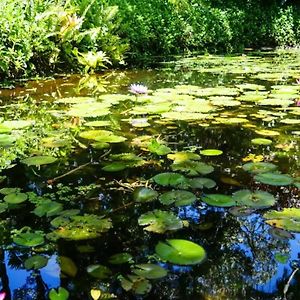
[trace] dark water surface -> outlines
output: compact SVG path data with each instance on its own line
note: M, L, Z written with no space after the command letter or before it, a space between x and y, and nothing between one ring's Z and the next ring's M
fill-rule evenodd
M15 128L8 134L18 137L12 142L1 144L2 188L16 187L23 193L33 193L59 203L66 209L77 209L79 215L90 214L111 218L112 228L93 239L60 238L47 235L56 229L49 223L60 213L38 216L32 212L38 203L31 199L20 204L10 205L1 212L0 288L7 293L6 299L48 299L48 293L53 288L64 287L70 294L69 299L93 299L90 293L92 289L101 291L100 299L196 299L216 300L227 299L300 299L300 234L295 231L278 231L266 222L262 214L272 209L299 208L300 146L300 109L297 105L299 90L296 80L300 75L300 54L295 51L270 53L252 53L240 56L207 56L182 59L145 70L114 71L92 76L63 76L53 79L27 82L13 89L2 89L0 93L2 103L1 122L9 120L33 120L31 127ZM213 179L216 183L214 188L190 189L198 198L193 204L185 206L164 205L159 202L135 203L131 195L137 186L150 186L161 194L173 188L160 186L148 180L161 172L171 172L172 159L148 151L147 144L154 138L171 148L172 152L191 151L199 154L202 149L220 149L223 153L218 156L201 156L201 161L215 168L212 173L196 176ZM245 216L233 214L231 208L211 206L200 200L207 194L232 194L243 189L268 191L276 198L275 206L254 209ZM155 247L159 241L173 238L189 240L202 246L206 251L207 258L203 263L194 265L175 265L164 261L155 254ZM120 284L120 278L130 273L134 265L148 262L157 264L168 270L167 277L149 280L153 288L147 293L138 296L133 290L125 291ZM154 209L168 210L190 224L181 229L160 234L144 230L138 223L138 218L143 214ZM241 167L252 160L274 163L281 173L290 175L295 182L288 185L267 185L259 182ZM81 133L92 129L111 130L115 135L126 137L126 141L107 144L105 149L96 149L95 140L82 138ZM46 242L37 246L25 247L13 242L14 229L19 230L26 225L33 231L42 231ZM101 168L114 161L110 155L131 152L142 158L146 162L139 166L131 164L118 171L108 172ZM20 160L35 155L49 155L59 158L55 163L38 167L25 165ZM112 271L106 278L95 278L87 273L87 266L102 264ZM34 255L40 255L48 259L46 266L32 270L24 262ZM129 94L128 87L133 83L142 83L149 88L149 96ZM120 265L109 263L110 256L122 252L130 253L133 259ZM81 100L82 106L62 100L70 97L92 97L93 101ZM87 122L100 120L110 122L105 127L87 126ZM270 145L257 145L250 141L256 138L271 139ZM103 103L103 114L94 103ZM81 165L86 165L71 174L67 173ZM264 99L274 99L265 104ZM58 230L66 230L61 225Z

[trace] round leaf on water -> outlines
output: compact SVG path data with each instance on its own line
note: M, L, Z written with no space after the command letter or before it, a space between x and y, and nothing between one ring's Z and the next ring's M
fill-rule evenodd
M255 180L265 184L267 184L275 186L282 186L289 185L293 182L293 178L290 176L285 174L269 173L264 173L260 174L257 174L254 178Z
M189 265L201 263L206 257L206 253L203 247L197 244L190 241L178 239L170 239L165 242L160 242L156 245L155 250L157 254L160 258L164 260L175 264L184 265Z
M185 182L186 180L186 178L182 175L178 173L170 173L166 172L168 173L161 173L157 175L156 175L152 178L154 181L156 183L163 186L171 186L175 187Z
M21 190L18 188L2 188L1 190L0 188L0 193L4 195L7 195L13 193L17 193Z
M108 135L110 136L99 136L94 139L97 141L103 143L119 143L123 142L127 140L128 139L122 136L112 135Z
M98 121L92 121L84 123L84 126L95 127L103 127L110 126L111 124L111 122L110 121L106 121L100 120Z
M162 204L167 205L169 205L173 203L176 205L174 206L180 206L189 205L196 201L196 196L192 193L188 191L176 190L174 191L172 191L166 192L159 196L159 200Z
M63 209L63 205L62 204L55 201L50 201L52 200L45 199L45 200L39 203L33 211L34 214L40 217L45 216L49 217L52 216L59 214Z
M254 138L256 139L252 139L251 142L252 144L259 145L268 145L272 144L272 140L261 138Z
M13 237L13 242L17 244L18 245L26 247L35 247L40 245L44 243L44 237L42 234L33 232L22 232Z
M49 299L52 300L65 300L69 299L69 292L65 289L63 287L59 287L57 291L55 289L51 289L49 293Z
M277 166L271 163L261 162L251 162L243 165L242 167L244 170L249 172L255 174L265 173L273 171L277 169Z
M211 166L202 162L194 161L187 160L179 163L173 163L171 166L172 170L175 171L180 171L185 172L189 175L192 176L196 176L200 174L205 175L212 173L214 171L214 167Z
M241 190L234 193L233 193L232 197L236 204L240 206L245 206L257 208L274 206L273 205L275 204L275 199L273 195L267 192L258 190L254 192L252 192L249 190Z
M229 213L230 213L235 216L238 217L242 217L251 215L255 210L255 209L247 207L232 207L229 209Z
M121 285L124 290L128 291L132 290L132 292L139 295L143 295L149 293L152 287L151 283L146 279L143 277L138 276L134 275L128 275L128 277L126 278L122 276L121 279Z
M20 129L28 127L32 125L33 125L34 121L26 120L8 120L3 122L3 125L11 129Z
M78 269L76 265L73 261L73 260L68 257L64 256L59 256L58 262L59 262L61 272L65 275L72 277L75 277L78 271Z
M108 261L112 264L120 264L131 263L133 259L132 255L126 252L121 252L123 253L118 253L111 256L110 257Z
M103 265L97 264L93 265L89 265L87 268L87 273L93 277L100 279L105 279L109 278L112 274L111 270L107 267Z
M160 144L157 140L153 139L153 141L152 139L148 145L148 150L152 153L154 153L158 155L166 155L171 152L171 149L165 145L161 143Z
M9 146L13 144L16 140L17 139L13 136L6 134L0 134L0 146L3 147Z
M8 208L8 204L6 203L4 203L0 202L0 213L1 213L5 212Z
M279 136L280 134L279 132L271 130L263 129L261 130L255 130L256 133L263 136Z
M282 229L296 232L300 232L300 209L298 208L285 208L281 211L277 211L273 210L266 213L262 216L266 219L266 223L275 227Z
M153 210L155 211L148 212L140 216L138 220L138 224L142 226L147 226L143 229L149 231L151 232L162 233L163 233L167 231L171 231L181 229L183 226L182 222L177 216L170 212L158 210Z
M223 151L216 149L204 149L206 150L201 150L200 153L201 155L210 156L218 156L222 154L223 152Z
M79 133L79 136L82 138L89 140L96 140L96 138L105 136L109 136L113 134L113 132L112 131L102 130L87 130Z
M168 272L165 269L158 265L154 264L139 264L134 266L136 267L131 271L134 273L139 276L149 279L156 279L161 278L166 276Z
M35 156L31 157L21 160L21 163L26 164L28 166L38 166L47 164L51 164L58 160L57 159L57 158L50 156Z
M228 207L233 206L236 204L234 200L233 201L232 196L225 195L221 194L206 194L205 196L200 199L211 206L224 207Z
M116 172L121 171L127 168L128 166L126 162L113 162L103 167L102 170L109 172Z
M24 265L27 270L33 269L35 270L40 269L46 266L48 262L48 258L44 257L46 256L39 255L35 255L25 260Z
M213 180L209 178L190 178L192 179L187 179L187 183L190 188L195 189L199 188L200 189L206 188L209 189L214 188L216 186L216 182Z
M133 199L138 202L150 202L155 200L158 196L158 192L149 188L143 187L139 187L138 189L137 187L133 193Z
M27 194L23 193L11 193L9 194L4 197L4 201L7 203L12 204L18 204L26 201L28 197L27 198Z
M188 160L199 160L200 158L201 157L197 154L192 152L177 152L173 154L169 154L168 153L167 158L172 160L176 162L177 163L182 162Z

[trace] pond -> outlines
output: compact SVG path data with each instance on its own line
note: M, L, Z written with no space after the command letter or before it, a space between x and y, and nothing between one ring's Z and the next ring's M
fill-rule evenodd
M278 51L274 52L250 52L243 55L229 56L208 55L180 58L143 70L110 71L100 75L81 76L74 75L17 83L15 88L1 89L0 148L1 184L0 189L1 299L207 299L299 299L300 258L300 142L300 85L296 82L300 75L300 51Z

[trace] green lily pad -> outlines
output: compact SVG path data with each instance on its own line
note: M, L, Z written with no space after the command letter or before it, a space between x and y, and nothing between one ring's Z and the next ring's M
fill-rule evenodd
M176 191L172 191L166 192L159 196L159 200L162 204L166 205L175 204L175 206L183 206L192 204L197 199L195 195L189 191L175 190Z
M133 199L138 202L150 202L156 200L158 196L158 192L152 189L144 187L140 187L136 189L135 190L133 193Z
M224 153L223 152L222 150L214 149L204 149L206 150L201 150L200 153L201 155L210 156L218 156Z
M21 232L14 236L12 241L18 245L26 247L35 247L40 245L44 243L44 237L42 234L34 232L26 231L28 232Z
M6 203L0 202L0 213L1 213L5 212L8 208L8 204Z
M201 263L206 257L206 253L204 249L199 245L190 241L178 239L169 239L164 242L160 242L156 245L155 250L157 254L160 258L164 260L175 264L184 265L191 265Z
M53 231L52 236L56 236L58 238L62 238L68 240L82 240L91 239L95 238L99 236L103 233L109 230L112 226L110 219L90 214L86 214L82 216L76 216L65 217L61 216L54 219L56 220L55 224L51 223L51 224L59 228Z
M116 265L128 263L132 263L133 259L132 255L126 252L121 252L123 253L118 253L111 256L110 256L109 260L108 260L110 264L116 264Z
M214 167L209 165L202 162L188 160L178 163L174 162L171 166L171 169L174 171L181 171L186 173L190 176L196 176L200 174L202 175L206 175L211 173L214 171Z
M105 279L109 278L112 274L111 270L107 267L103 265L97 264L93 265L89 265L87 268L87 273L93 277L99 279Z
M24 265L27 270L33 269L36 270L40 269L46 266L48 262L48 258L44 257L46 256L39 255L35 255L25 260Z
M75 277L78 272L78 269L76 265L72 259L68 257L64 256L59 256L58 259L58 261L62 275L65 275L71 277Z
M216 186L216 182L213 180L209 178L200 178L196 177L198 178L193 178L187 179L187 184L188 188L197 189L201 189L205 188L210 189L215 187Z
M11 129L22 129L30 126L34 124L34 121L30 120L8 120L3 122L3 125Z
M255 209L247 207L243 207L235 206L237 207L232 207L229 209L229 213L230 213L235 216L238 217L243 217L251 215L254 211L255 213Z
M200 199L211 206L224 207L230 207L236 205L235 201L232 198L232 196L220 194L207 194Z
M65 300L69 299L69 292L65 289L63 287L59 287L57 291L55 289L51 289L49 293L49 299L52 300Z
M152 287L152 286L148 279L146 279L146 278L134 275L128 275L126 278L122 276L120 279L121 281L121 285L124 290L129 291L131 290L134 294L143 295L149 293Z
M242 167L244 170L254 174L267 173L273 171L277 169L277 166L271 163L261 162L251 162L244 164Z
M136 267L131 271L134 273L139 276L149 279L156 279L165 277L167 274L168 273L167 270L158 265L154 264L139 264L134 266Z
M277 211L273 210L266 213L262 216L266 219L266 223L275 227L278 228L290 231L296 232L300 232L300 209L298 208L285 208L281 211Z
M50 156L35 156L31 157L21 160L21 163L26 164L28 166L38 166L47 164L51 164L57 161L57 158Z
M119 143L123 142L127 140L128 139L122 136L112 135L108 135L110 136L99 136L94 139L97 141L103 143Z
M238 206L243 206L252 207L256 208L269 207L274 205L276 201L273 195L267 192L258 190L254 192L252 192L249 190L241 190L234 193L233 193L232 197L233 201L235 201Z
M9 194L4 197L4 201L7 203L12 204L19 204L26 201L28 197L27 194L23 193L11 193Z
M33 211L34 214L40 217L45 216L49 217L52 216L57 215L63 210L63 206L62 204L55 201L50 201L52 200L45 199L45 200L39 203Z
M7 195L13 193L19 193L20 191L20 189L18 188L2 188L1 190L0 188L0 193L4 195Z
M84 126L93 127L103 127L110 126L111 124L111 122L109 121L92 121L84 123Z
M252 139L251 142L252 144L259 145L268 145L272 144L272 140L261 138L254 138L256 139Z
M147 226L143 229L149 231L151 232L162 233L163 233L167 231L172 231L177 230L182 228L183 226L182 222L177 216L170 212L159 210L153 210L155 211L148 212L140 216L138 220L138 224L142 226Z
M16 137L12 136L13 135L4 134L0 134L0 147L6 147L11 145L16 141Z
M165 186L170 186L175 187L183 183L185 183L186 179L185 176L182 175L178 173L171 173L167 172L165 173L161 173L157 175L156 175L152 178L154 182L160 185Z
M96 138L105 136L109 136L113 134L113 132L112 131L102 130L87 130L79 133L79 136L84 139L91 140L96 140Z
M189 160L199 160L200 158L201 157L197 154L192 152L177 152L173 154L169 154L168 153L167 158L173 160L177 163L178 163Z
M158 155L166 155L172 151L170 148L165 145L158 142L157 140L153 139L152 139L148 145L148 150L152 153L154 153Z
M293 178L290 176L285 174L269 173L261 173L263 174L258 174L254 176L254 178L255 180L265 184L267 184L275 186L284 186L289 185L293 183Z

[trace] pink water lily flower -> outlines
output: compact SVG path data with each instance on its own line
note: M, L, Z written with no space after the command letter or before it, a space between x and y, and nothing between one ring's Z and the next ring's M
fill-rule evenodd
M0 300L4 300L6 296L6 292L1 292L0 295Z
M148 89L145 85L139 84L131 84L129 88L129 91L134 94L138 95L139 94L146 94L148 93Z

